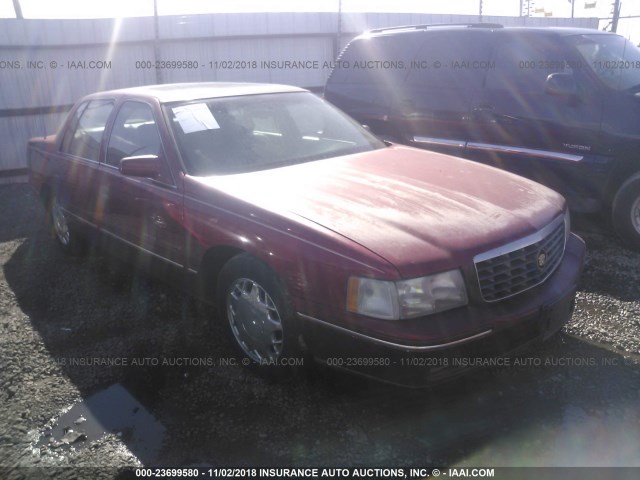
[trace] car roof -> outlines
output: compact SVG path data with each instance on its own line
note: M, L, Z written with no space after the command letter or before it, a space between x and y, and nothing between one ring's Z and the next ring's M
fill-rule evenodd
M306 92L307 90L298 87L285 85L252 83L228 82L200 82L198 83L179 83L141 86L100 92L89 95L86 99L122 97L130 97L156 99L161 103L168 103L209 98L292 92Z
M594 29L571 27L522 27L518 26L510 27L505 27L499 24L489 23L472 23L470 24L437 24L411 25L374 29L364 33L358 38L363 38L394 35L405 35L418 34L427 32L456 31L466 31L483 32L496 34L531 34L551 36L562 36L591 34L614 35L613 33Z

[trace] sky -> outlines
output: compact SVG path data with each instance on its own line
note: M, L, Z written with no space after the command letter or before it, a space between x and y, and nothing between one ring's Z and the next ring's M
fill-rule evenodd
M115 0L103 1L71 0L20 0L24 17L57 19L66 18L99 18L145 16L153 16L153 0ZM157 0L159 15L183 15L203 13L258 12L273 11L301 11L336 12L340 0L161 0ZM347 12L410 12L456 14L478 14L480 0L357 0L342 0L342 11ZM618 33L633 40L636 44L640 43L640 0L622 0L622 15L638 15L639 18L620 21ZM575 0L575 17L610 17L613 0ZM571 4L569 0L530 0L534 10L533 16L551 15L555 17L571 17ZM483 0L483 14L490 15L519 16L520 0ZM0 0L0 18L15 18L12 0ZM585 5L595 3L595 8L585 8ZM601 28L608 22L602 21Z

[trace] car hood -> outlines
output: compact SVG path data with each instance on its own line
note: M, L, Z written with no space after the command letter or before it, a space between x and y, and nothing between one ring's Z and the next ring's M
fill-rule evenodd
M428 263L430 271L454 268L472 260L474 255L535 232L561 213L565 203L560 195L541 185L501 170L458 158L408 147L394 146L365 153L244 174L199 178L206 185L260 207L279 213L294 214L327 228L361 245L392 263L403 277L419 275Z

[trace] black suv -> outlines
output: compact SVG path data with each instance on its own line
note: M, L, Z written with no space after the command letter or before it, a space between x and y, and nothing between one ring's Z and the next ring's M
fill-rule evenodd
M465 157L515 172L544 184L564 194L573 210L581 212L610 212L616 232L633 247L640 250L640 50L621 36L596 30L565 28L507 28L494 24L421 25L373 30L352 40L337 59L325 89L325 98L371 128L373 132L388 140Z

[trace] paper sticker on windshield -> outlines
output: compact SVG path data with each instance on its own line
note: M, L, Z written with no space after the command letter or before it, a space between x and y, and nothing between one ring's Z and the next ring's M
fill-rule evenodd
M213 115L205 103L197 103L173 108L172 110L177 120L185 134L207 130L219 129L220 127Z

